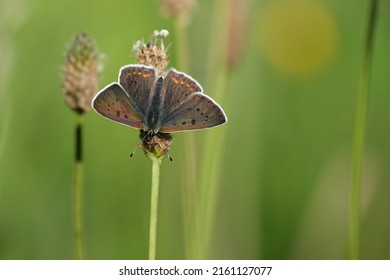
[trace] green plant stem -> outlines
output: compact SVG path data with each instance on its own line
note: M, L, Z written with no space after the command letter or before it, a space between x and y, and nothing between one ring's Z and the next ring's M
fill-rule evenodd
M75 170L73 190L73 220L74 224L73 229L74 233L75 255L76 259L84 259L85 255L84 251L83 236L82 220L83 210L83 169L82 146L82 139L83 117L81 113L76 113L75 128Z
M158 206L159 181L160 171L161 160L155 157L151 157L152 161L152 174L151 197L150 216L149 239L149 260L156 260L156 248L157 228Z
M373 44L377 5L377 0L372 0L370 7L368 28L364 52L364 59L360 79L358 92L356 113L355 120L355 126L353 144L352 167L352 175L349 202L349 233L348 256L349 259L359 259L360 226L360 207L361 189L362 167L364 147L364 142L366 126L366 119L368 103L370 72L371 65Z
M187 151L183 155L184 168L182 174L183 221L186 253L186 259L199 259L199 232L197 204L197 168L196 164L197 160L195 149L195 141L193 133L184 133L183 136L184 139L183 144L183 151ZM175 40L175 46L177 58L177 64L179 71L188 72L189 68L188 43L186 24L182 22L180 18L174 20Z
M201 208L202 230L202 240L201 249L202 259L210 259L210 250L217 207L220 190L220 181L223 158L224 156L223 151L225 144L226 129L217 128L217 129L208 132L205 141L205 145L202 157L208 159L203 162L201 170L201 174L200 189L201 193L200 200L202 204ZM215 96L217 100L221 100L220 96L223 94L227 94L229 90L228 83L228 74L222 70L216 80Z
M203 162L200 168L200 189L199 208L201 212L199 216L199 224L201 224L201 259L210 259L211 242L213 234L215 216L220 188L220 180L225 134L219 127L208 132L203 142L204 144L202 158ZM207 77L207 88L211 96L224 108L228 100L227 92L228 72L226 63L228 22L227 13L229 5L225 0L216 0L214 6L214 14L213 21L210 28L210 41L208 58Z

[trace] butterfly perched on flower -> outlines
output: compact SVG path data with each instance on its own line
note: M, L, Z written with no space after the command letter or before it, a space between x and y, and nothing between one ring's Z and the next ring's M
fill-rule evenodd
M154 67L137 64L131 64L121 68L119 74L119 81L110 84L101 90L92 101L92 105L96 112L109 119L140 130L141 146L146 152L150 152L158 157L166 154L172 141L169 133L184 131L209 128L224 124L227 118L222 108L211 98L204 94L201 85L191 77L174 69L169 69L165 76L160 76L158 71Z

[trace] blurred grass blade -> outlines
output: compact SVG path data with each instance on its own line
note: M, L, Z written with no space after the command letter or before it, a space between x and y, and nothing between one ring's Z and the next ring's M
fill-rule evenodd
M364 51L364 58L359 84L355 122L355 128L353 144L352 167L352 175L349 206L349 233L348 256L349 259L359 259L360 227L360 203L361 189L362 167L364 148L364 140L365 136L367 112L370 80L370 73L373 47L374 35L377 12L377 0L372 0L370 6L368 28Z

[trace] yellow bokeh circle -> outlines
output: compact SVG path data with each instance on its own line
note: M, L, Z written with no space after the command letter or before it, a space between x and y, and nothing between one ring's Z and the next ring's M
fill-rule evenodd
M313 0L281 0L277 1L271 1L268 7L260 11L259 18L257 25L258 38L260 50L270 64L283 73L294 76L307 76L324 68L334 57L337 46L337 27L334 19L329 11L321 2Z

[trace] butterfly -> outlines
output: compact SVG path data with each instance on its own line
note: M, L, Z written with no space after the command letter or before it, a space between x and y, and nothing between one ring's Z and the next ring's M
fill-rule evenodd
M156 141L155 137L162 139L170 133L209 128L224 124L227 120L226 115L221 107L211 98L204 94L201 85L191 77L174 69L170 69L164 76L160 76L158 71L154 67L138 64L130 64L122 67L119 72L118 82L111 83L100 91L93 99L92 106L97 113L113 121L141 130L141 139L145 146Z

